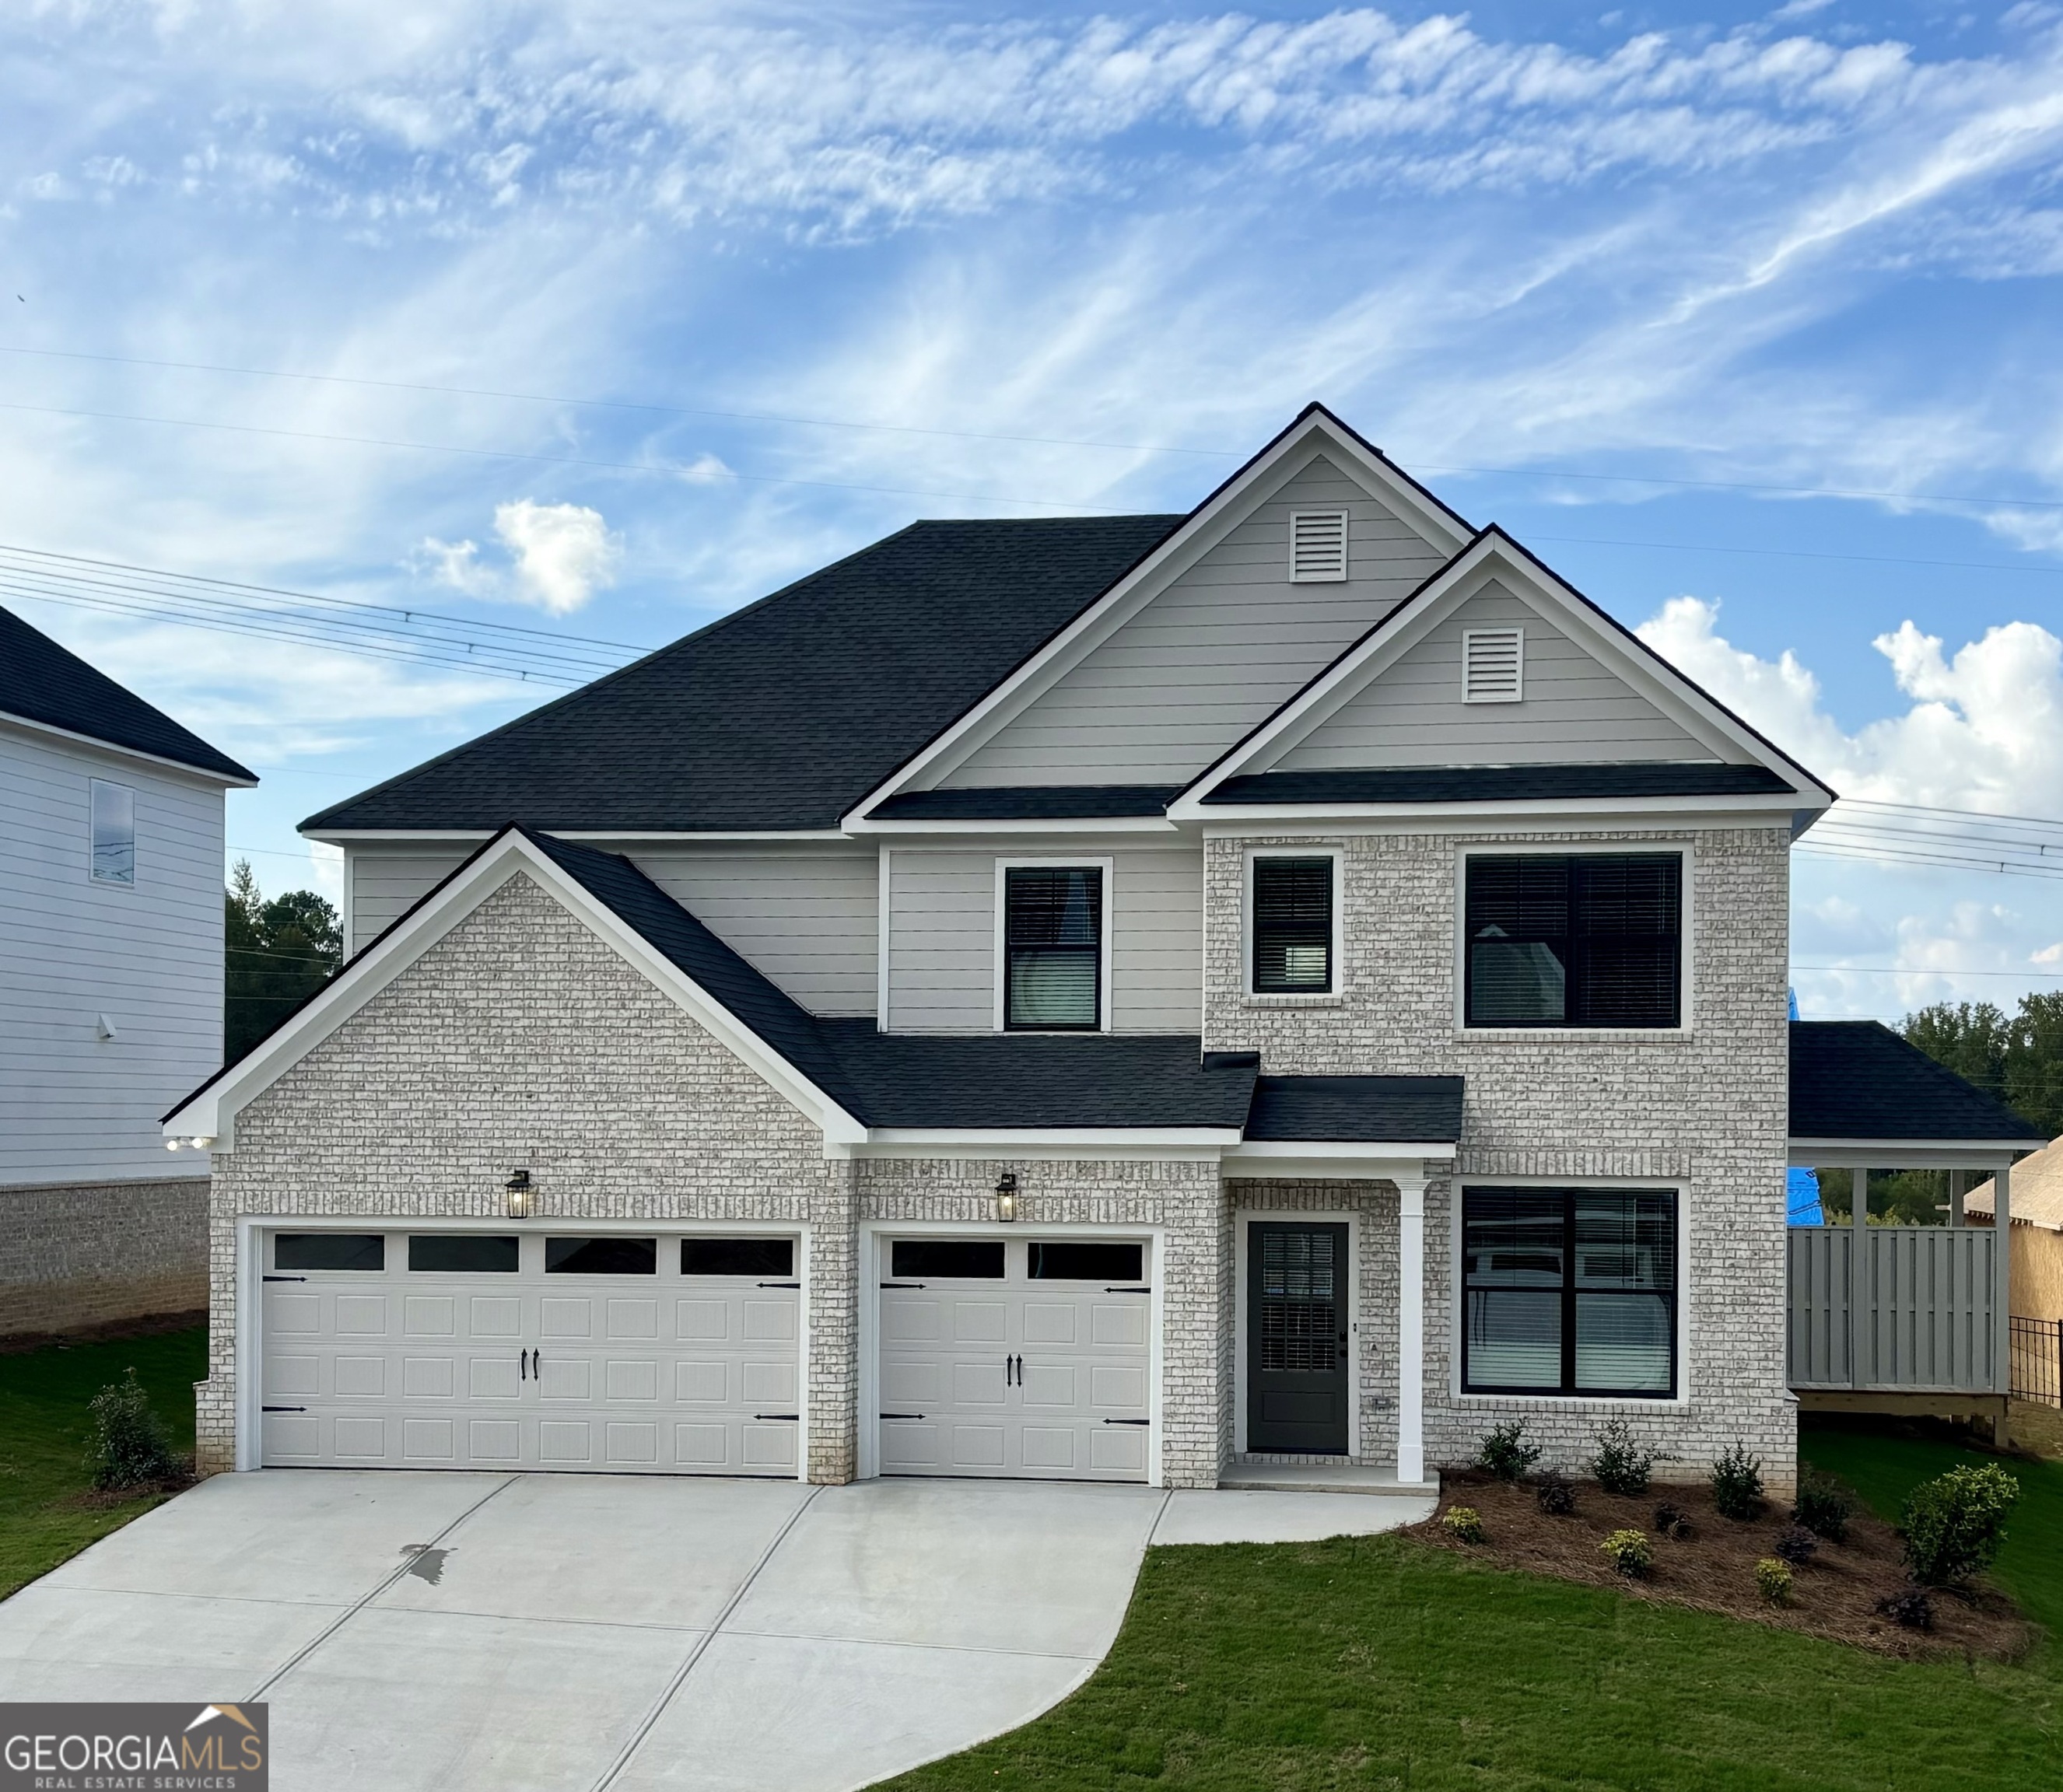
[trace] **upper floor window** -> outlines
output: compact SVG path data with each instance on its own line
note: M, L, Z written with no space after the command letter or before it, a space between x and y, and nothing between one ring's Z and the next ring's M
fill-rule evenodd
M131 787L93 778L90 782L90 878L96 882L132 886L135 880L135 792Z
M1471 856L1466 860L1466 1024L1473 1027L1674 1028L1681 1024L1683 859L1678 853L1638 854Z
M1252 862L1252 988L1261 994L1327 994L1333 990L1334 859L1330 854L1297 856L1255 856Z
M1003 1026L1009 1030L1096 1031L1101 1024L1103 990L1104 873L1100 866L1005 866L1003 876Z

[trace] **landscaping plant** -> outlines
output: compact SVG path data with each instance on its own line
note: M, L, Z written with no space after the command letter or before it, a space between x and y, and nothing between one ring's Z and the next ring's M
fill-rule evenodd
M92 1428L87 1461L97 1490L119 1490L164 1481L178 1472L166 1435L133 1367L130 1367L122 1381L106 1385L90 1402Z
M1820 1540L1812 1531L1802 1526L1794 1525L1779 1534L1774 1545L1775 1555L1794 1566L1802 1565L1816 1553Z
M1550 1516L1565 1516L1574 1510L1576 1489L1574 1483L1558 1471L1550 1469L1539 1477L1536 1487L1536 1498L1539 1510L1544 1514Z
M1542 1455L1542 1446L1524 1442L1524 1420L1518 1420L1495 1427L1483 1437L1475 1465L1508 1484L1520 1481Z
M1644 1577L1652 1568L1652 1549L1646 1533L1631 1528L1617 1530L1609 1534L1600 1545L1601 1552L1607 1556L1621 1574L1635 1578Z
M1714 1505L1722 1517L1739 1521L1750 1521L1760 1516L1765 1504L1759 1457L1751 1456L1742 1444L1737 1443L1716 1458L1711 1481Z
M1958 1467L1915 1489L1904 1504L1901 1525L1906 1565L1914 1580L1925 1586L1955 1585L1990 1565L2005 1536L2004 1520L2021 1495L2019 1483L1997 1465Z
M1808 1470L1801 1477L1792 1515L1793 1523L1831 1543L1841 1544L1846 1541L1848 1524L1855 1510L1854 1501L1840 1484L1828 1476Z
M1464 1506L1455 1506L1450 1509L1442 1517L1442 1522L1451 1534L1462 1542L1474 1544L1483 1541L1486 1535L1480 1514L1474 1509Z
M1879 1599L1875 1609L1903 1628L1920 1630L1931 1630L1934 1623L1932 1602L1926 1593L1916 1589Z
M1638 1447L1629 1425L1623 1420L1611 1420L1601 1428L1597 1447L1589 1465L1592 1476L1604 1492L1635 1498L1647 1493L1653 1465L1659 1458L1657 1452Z
M1793 1569L1787 1561L1772 1557L1764 1557L1757 1561L1755 1570L1756 1582L1763 1599L1770 1604L1780 1605L1789 1602L1793 1581Z

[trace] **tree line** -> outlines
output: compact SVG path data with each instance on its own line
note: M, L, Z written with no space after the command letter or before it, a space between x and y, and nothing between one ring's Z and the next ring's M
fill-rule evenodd
M296 890L267 900L263 895L247 860L236 862L225 895L225 1062L235 1063L332 977L342 961L343 945L339 915L334 906L313 891Z

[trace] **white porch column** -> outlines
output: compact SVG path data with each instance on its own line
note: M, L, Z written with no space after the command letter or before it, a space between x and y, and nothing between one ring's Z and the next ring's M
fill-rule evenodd
M2003 1396L2010 1394L2010 1310L2011 1260L2010 1170L2002 1163L1995 1173L1995 1253L1994 1315L1996 1391ZM2001 1421L1996 1441L2005 1443L2005 1426Z
M1418 1482L1425 1480L1424 1429L1425 1325L1426 1288L1424 1223L1425 1177L1397 1175L1399 1198L1397 1339L1398 1350L1397 1476L1401 1481Z

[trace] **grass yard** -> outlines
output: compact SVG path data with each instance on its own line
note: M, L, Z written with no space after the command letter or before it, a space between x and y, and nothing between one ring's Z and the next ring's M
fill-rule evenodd
M103 1388L135 1365L179 1452L191 1451L194 1430L193 1383L205 1375L206 1328L0 1355L0 1597L4 1597L158 1503L164 1497L155 1493L99 1510L74 1503L91 1485L84 1461L88 1428L87 1402Z
M1313 1545L1152 1550L1116 1649L1081 1691L1050 1714L1010 1735L887 1783L906 1792L983 1788L1133 1789L1147 1782L1200 1792L1381 1787L1502 1792L1575 1787L1661 1792L1862 1792L2063 1787L2063 1652L2050 1645L2020 1666L1952 1661L1904 1663L1841 1645L1530 1575L1499 1572L1401 1537ZM2063 1634L2063 1464L2014 1464L2025 1491L1998 1576L2036 1617ZM1889 1517L1913 1484L1977 1453L1926 1440L1813 1430L1805 1438L1808 1459L1846 1479Z

